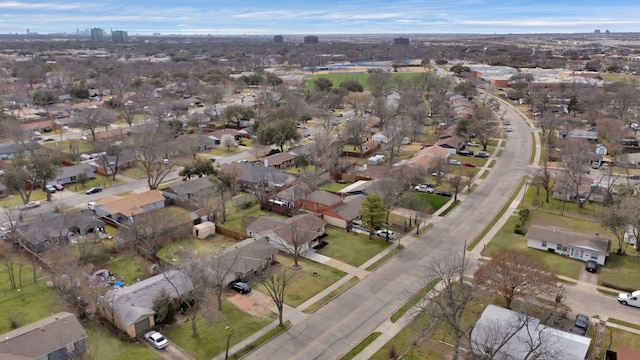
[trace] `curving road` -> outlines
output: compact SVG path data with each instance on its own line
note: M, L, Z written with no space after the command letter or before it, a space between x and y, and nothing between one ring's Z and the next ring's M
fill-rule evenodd
M339 297L294 326L244 359L337 359L352 348L384 322L407 300L411 292L423 286L421 265L456 252L463 251L465 244L471 242L489 223L507 201L523 176L529 169L528 162L532 147L532 131L512 108L508 107L504 118L512 122L513 132L507 134L508 139L498 162L487 177L459 206L445 217L437 220L428 232L380 268L359 282Z

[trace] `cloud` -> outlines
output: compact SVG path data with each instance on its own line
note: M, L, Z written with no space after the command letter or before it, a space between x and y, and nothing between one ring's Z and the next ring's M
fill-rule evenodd
M60 3L29 3L8 1L0 2L0 9L24 10L45 9L51 11L73 10L86 8L86 4Z

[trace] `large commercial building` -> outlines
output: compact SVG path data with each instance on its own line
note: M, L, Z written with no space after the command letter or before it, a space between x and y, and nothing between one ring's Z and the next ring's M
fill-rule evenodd
M104 39L104 30L99 28L92 28L91 31L91 41L96 42L102 42Z
M115 43L127 43L129 39L127 31L116 30L111 32L112 37L112 41Z
M305 36L304 39L304 43L307 44L315 44L319 43L319 40L318 36Z
M282 35L275 35L273 38L273 42L276 43L283 43L284 40Z

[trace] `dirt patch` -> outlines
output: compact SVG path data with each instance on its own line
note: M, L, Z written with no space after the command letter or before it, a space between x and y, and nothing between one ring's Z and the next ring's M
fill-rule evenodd
M264 317L268 315L271 311L271 299L264 295L260 294L255 291L253 291L248 294L243 295L237 293L230 296L226 299L232 303L240 310L251 315Z

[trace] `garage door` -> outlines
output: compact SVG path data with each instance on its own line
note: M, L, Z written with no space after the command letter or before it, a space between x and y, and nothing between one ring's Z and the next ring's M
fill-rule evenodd
M147 318L136 323L135 326L136 335L141 335L143 334L151 328L150 324L150 320L151 319Z

